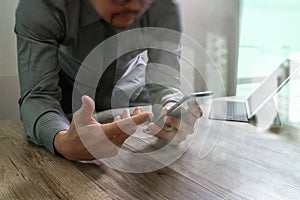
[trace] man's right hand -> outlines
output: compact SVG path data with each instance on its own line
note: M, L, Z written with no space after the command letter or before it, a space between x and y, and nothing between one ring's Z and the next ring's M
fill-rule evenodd
M69 160L91 160L115 156L118 152L118 148L122 146L125 140L136 131L137 125L141 124L150 119L154 115L151 113L142 113L141 108L136 108L131 118L128 111L124 111L123 115L116 117L112 123L104 124L100 124L94 119L93 114L95 106L93 100L87 96L82 96L82 107L74 114L69 131L62 131L57 134L54 140L54 146L57 152Z

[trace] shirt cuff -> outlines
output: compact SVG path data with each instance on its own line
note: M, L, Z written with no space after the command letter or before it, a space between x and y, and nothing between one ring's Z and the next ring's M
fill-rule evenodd
M182 98L185 96L178 90L177 89L175 93L167 94L162 97L161 103L164 107L167 103L172 102L177 102Z
M70 124L70 123L65 117L58 113L54 112L47 112L41 116L37 122L35 129L39 135L40 141L43 146L49 151L53 154L57 154L54 147L54 139L57 133L61 131L68 130L69 130Z

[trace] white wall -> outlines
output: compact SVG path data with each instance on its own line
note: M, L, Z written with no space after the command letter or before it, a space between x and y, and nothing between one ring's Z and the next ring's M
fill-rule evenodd
M221 73L225 88L226 95L235 95L236 89L236 81L238 50L239 26L240 0L181 0L184 25L184 33L189 36L201 45L207 52L211 58L209 58L202 52L192 52L195 59L198 59L194 63L199 66L212 67L217 67L217 70ZM194 79L196 90L204 90L203 85L212 85L221 80L212 80L211 75L209 74L202 74ZM209 60L213 60L216 65L214 66L208 66ZM204 77L208 82L211 81L211 83L204 83L200 76L208 76ZM222 94L219 94L215 91L215 97Z
M0 65L0 119L14 119L19 118L18 105L17 103L19 95L19 91L17 71L16 45L15 33L13 32L15 16L15 10L17 6L18 0L2 0L0 3Z

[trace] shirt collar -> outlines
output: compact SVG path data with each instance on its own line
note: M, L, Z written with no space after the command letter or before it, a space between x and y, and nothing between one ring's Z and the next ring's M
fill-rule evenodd
M92 23L100 20L101 18L101 17L90 3L89 0L81 0L82 4L80 13L81 21L81 26L85 26Z

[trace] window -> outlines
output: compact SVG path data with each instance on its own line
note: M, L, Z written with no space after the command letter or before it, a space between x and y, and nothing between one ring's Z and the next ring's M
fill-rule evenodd
M300 0L241 0L240 42L239 51L237 86L237 96L246 96L250 94L252 90L286 58L290 56L293 52L300 52ZM300 124L300 103L295 103L300 101L300 91L296 86L300 87L300 72L280 92L276 97L281 119L287 123Z

